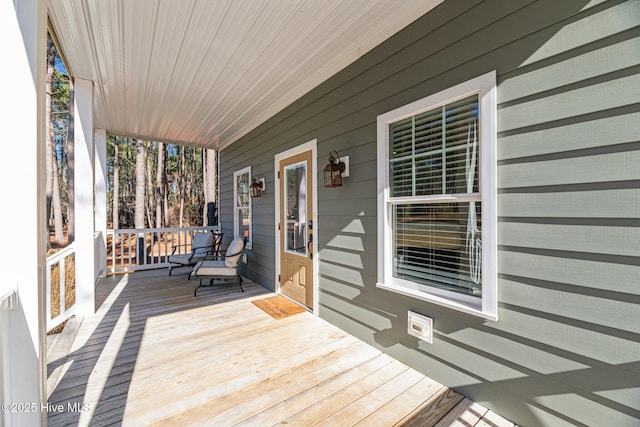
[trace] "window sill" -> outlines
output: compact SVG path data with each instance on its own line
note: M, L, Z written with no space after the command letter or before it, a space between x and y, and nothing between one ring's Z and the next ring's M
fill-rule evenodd
M398 285L381 283L375 284L378 288L432 303L479 317L489 320L496 321L498 320L497 312L496 314L484 312L479 308L475 308L471 306L448 299L417 290Z

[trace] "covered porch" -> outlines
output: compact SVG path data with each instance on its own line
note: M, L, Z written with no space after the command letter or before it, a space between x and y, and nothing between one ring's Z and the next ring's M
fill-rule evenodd
M499 425L506 421L417 372L413 367L522 425L638 425L640 385L640 252L639 95L640 57L640 2L632 0L415 1L392 0L350 1L185 1L3 0L0 4L6 66L0 70L6 93L2 113L6 181L1 194L8 207L0 211L7 244L0 246L3 274L0 284L0 398L9 410L0 413L0 426L198 424L340 424ZM218 192L220 227L231 238L248 209L252 242L246 275L256 282L244 294L233 288L210 289L193 299L193 282L159 269L109 277L107 214L107 134L219 151ZM389 281L393 266L384 254L396 246L387 219L394 206L436 204L458 195L486 206L482 236L482 297L482 312L469 313L452 292L445 299L437 286ZM47 347L48 299L47 220L47 26L54 33L74 85L75 246L59 257L60 268L73 254L77 327L68 326L53 347ZM447 123L446 106L484 88L493 94L490 109L470 109L490 135L480 141L479 183L491 183L477 193L447 193L447 170L466 169L466 162L425 162L405 168L412 186L433 167L439 194L390 198L390 124L442 108L440 123ZM279 223L285 224L280 171L310 151L309 176L318 178L332 150L350 158L348 182L338 189L312 184L308 247L313 266L314 311L275 321L251 303L280 291L282 266ZM124 240L144 254L111 249L113 256L127 254L122 267L160 263L168 250L137 232ZM265 181L267 192L252 208L237 205L233 182L243 175ZM434 341L429 345L408 334L408 312L433 320ZM490 76L490 85L476 85L482 76ZM447 132L437 139L445 150Z
M76 425L270 425L282 423L294 425L475 425L514 426L508 421L308 312L304 312L277 320L251 302L273 296L270 291L253 282L245 283L245 294L233 285L206 289L197 298L193 297L194 281L187 281L182 275L169 277L165 268L124 275L113 275L101 280L96 292L97 313L72 322L48 351L48 422L49 426Z

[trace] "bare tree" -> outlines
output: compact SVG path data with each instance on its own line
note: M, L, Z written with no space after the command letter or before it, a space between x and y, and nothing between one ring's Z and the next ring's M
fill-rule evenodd
M49 35L47 42L47 63L46 86L46 93L45 102L46 106L47 128L45 139L46 146L45 150L46 160L46 180L45 184L46 200L46 216L48 223L51 217L51 210L54 184L53 173L53 159L54 155L53 142L54 131L51 111L53 86L54 65L55 57L55 47L53 41ZM49 239L47 243L49 246Z
M179 179L178 184L179 212L179 227L182 227L184 214L185 190L185 181L186 183L185 174L185 148L180 146L179 151L178 176Z
M213 225L208 223L208 205L212 202L216 202L217 185L216 178L216 150L207 149L203 155L206 155L206 167L202 166L205 172L203 178L203 184L205 191L205 198L204 203L205 209L205 220L202 224Z
M62 214L62 209L60 191L60 187L58 171L58 165L55 147L52 147L52 158L50 158L51 165L53 186L52 191L52 206L54 222L55 243L62 244L64 241L63 223Z
M156 224L156 228L162 228L164 224L163 217L163 201L165 200L166 184L165 164L164 149L164 144L160 141L157 146L157 165L156 174L155 195L156 193L155 202L156 216L155 220Z
M119 200L120 194L119 177L120 173L119 158L119 139L114 137L115 141L114 146L113 169L113 186L112 219L112 226L114 230L119 228Z
M207 150L203 148L201 151L202 167L202 176L203 192L205 197L205 201L202 207L202 223L203 225L207 224L207 199L208 191L207 168L207 161L208 159L206 155Z
M67 197L68 201L67 206L67 224L68 242L70 243L75 240L75 220L74 197L75 193L74 176L74 107L74 90L73 79L69 78L69 102L68 123L66 147L66 155L67 165L66 169L67 187Z
M163 175L165 184L163 188L164 189L163 193L164 203L164 212L165 224L169 223L169 194L170 190L168 186L166 169L168 153L168 145L164 147L166 152L163 154L164 160Z
M153 215L155 211L151 209L154 208L154 203L155 193L156 192L152 191L153 185L152 179L153 173L152 174L153 167L152 163L153 161L153 157L150 152L151 152L153 144L145 140L145 155L146 171L145 175L146 179L146 189L148 189L145 193L145 210L147 218L147 223L150 228L154 223Z
M144 141L138 138L136 141L135 188L135 202L134 225L135 228L141 229L145 227L145 152Z

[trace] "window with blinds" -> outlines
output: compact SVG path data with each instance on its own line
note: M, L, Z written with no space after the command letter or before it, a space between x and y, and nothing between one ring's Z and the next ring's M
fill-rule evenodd
M388 125L389 171L389 203L392 209L391 218L393 241L393 276L420 284L477 297L481 297L481 199L479 189L478 95L473 95L395 122Z
M492 320L497 320L497 122L496 71L491 71L377 116L378 236L378 264L377 287L386 290Z

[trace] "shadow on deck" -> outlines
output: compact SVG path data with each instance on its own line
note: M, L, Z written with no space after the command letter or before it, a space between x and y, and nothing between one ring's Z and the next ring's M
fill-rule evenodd
M195 299L192 292L197 283L179 276L169 277L165 269L111 277L101 281L97 290L97 313L69 325L48 357L49 426L72 425L244 425L259 426L283 423L293 425L449 425L455 421L472 426L482 419L493 425L513 425L504 419L307 312L276 320L250 302L274 295L254 282L245 282L245 294L233 285L203 289Z

